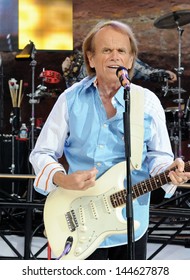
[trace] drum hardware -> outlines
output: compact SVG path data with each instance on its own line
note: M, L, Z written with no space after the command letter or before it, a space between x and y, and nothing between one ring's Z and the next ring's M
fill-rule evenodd
M174 103L183 104L184 103L184 99L180 98L176 99L173 100Z
M171 143L172 141L174 144L173 151L174 149L173 153L174 151L174 157L176 158L178 155L178 151L179 141L179 137L177 136L170 136Z
M35 81L34 83L35 75L35 68L37 64L36 60L35 59L36 49L34 44L30 39L30 43L26 45L24 49L18 54L16 55L15 59L18 60L29 60L31 61L30 64L32 70L31 73L31 79L32 91L30 95L30 99L29 103L32 105L30 123L31 121L31 151L34 147L34 135L35 117L35 106L33 106L37 103L35 97Z
M4 87L3 83L4 81L3 66L1 54L0 55L0 131L2 131L4 126Z
M161 91L165 94L163 96L165 97L167 94L169 89L168 80L166 84L167 85L162 86L161 89Z
M34 43L30 41L31 47L32 45L31 54L30 56L32 60L30 63L30 67L31 65L32 72L31 76L32 80L31 82L32 86L31 98L30 98L29 102L31 105L31 116L30 120L31 124L31 151L34 147L34 137L35 119L35 106L36 102L35 95L35 68L37 64L37 61L35 59L36 49Z
M165 109L165 112L168 113L172 113L172 121L170 122L174 128L175 126L176 128L176 126L178 123L176 119L176 113L178 112L179 115L179 108L177 107L169 107ZM182 110L180 113L182 114Z
M178 87L172 88L172 87L168 89L168 91L173 93L174 94L178 94L179 92L179 88ZM186 91L186 89L185 91L182 87L180 90L181 93L185 93Z
M11 166L9 168L12 175L16 174L15 173L15 134L19 133L18 132L20 121L20 108L16 107L13 107L13 112L11 112L10 117L10 122L12 127L11 146ZM12 196L16 196L15 189L15 183L16 182L12 181L11 186Z
M150 80L154 82L165 83L164 87L163 85L162 88L163 93L164 91L164 96L166 96L169 87L168 82L170 76L166 71L162 70L158 71L154 71L156 72L150 74Z
M26 95L30 97L29 103L31 104L34 103L38 103L40 102L40 98L45 97L43 96L47 95L47 91L46 93L47 87L43 85L38 85L37 88L33 94L31 93Z
M175 87L169 87L168 83L167 81L166 85L162 86L162 90L164 93L164 98L167 94L168 93L172 92L170 93L174 94L179 94L179 88L177 87L173 88ZM181 88L180 91L181 93L185 93L187 91Z
M190 119L189 121L190 115L190 95L187 101L184 113L184 119L185 119L187 124L189 124Z
M32 99L32 102L38 103L39 104L40 103L40 99L44 97L50 97L57 98L62 92L62 90L60 89L55 89L47 90L47 87L42 85L39 85L35 91L33 96L34 100ZM29 96L29 97L32 98L32 95L31 93L26 95ZM30 98L29 102L30 104L31 102L31 100Z
M181 128L182 122L181 105L184 101L181 97L182 90L181 87L181 77L183 73L184 69L181 65L181 51L182 39L182 35L184 31L181 27L182 26L186 24L190 23L190 10L183 10L179 11L175 11L171 13L164 15L159 18L154 22L154 26L158 28L165 29L177 28L178 36L178 68L174 68L177 73L178 79L178 98L173 101L173 102L178 103L179 112L178 117L178 140L179 138L178 145L178 151L176 154L177 157L182 157L181 151L182 133Z

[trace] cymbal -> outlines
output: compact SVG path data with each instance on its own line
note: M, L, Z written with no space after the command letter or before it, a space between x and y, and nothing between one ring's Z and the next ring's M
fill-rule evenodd
M178 10L180 11L175 11L162 16L156 20L155 19L154 26L161 29L170 29L175 28L178 26L182 26L186 24L190 23L190 10Z

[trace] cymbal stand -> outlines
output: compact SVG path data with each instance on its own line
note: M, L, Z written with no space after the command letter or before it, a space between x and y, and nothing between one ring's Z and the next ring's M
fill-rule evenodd
M29 102L31 105L31 120L30 118L31 124L31 150L33 150L34 146L34 141L35 121L35 103L36 105L37 101L35 98L35 68L37 64L35 57L36 51L34 43L32 43L33 45L31 56L32 61L31 61L30 65L32 70L32 91L30 95L30 99ZM25 254L25 258L29 260L30 254L30 252L28 244L30 244L30 240L32 232L32 227L31 222L32 220L33 210L32 208L28 208L27 210L26 208L26 216L25 231L26 231L24 248ZM29 180L27 192L26 200L29 204L33 202L33 180ZM34 175L34 171L32 166L31 169L31 174Z
M176 72L177 70L178 80L178 152L176 156L178 157L182 157L182 150L181 146L182 138L182 131L181 127L182 123L182 116L181 101L182 103L181 94L181 77L183 73L184 69L181 65L181 40L182 42L181 38L184 30L180 27L177 21L176 20L178 35L178 68L175 68Z
M16 167L15 162L15 135L17 135L19 130L20 118L20 108L16 107L13 107L13 109L10 115L10 123L12 127L11 144L11 166L9 168L12 175L15 174ZM16 197L17 196L18 196L15 191L15 183L16 182L12 181L12 193L11 195Z
M31 107L31 120L30 118L31 124L31 151L34 147L34 139L35 121L35 105L38 101L35 98L35 68L37 64L36 59L35 61L35 57L36 51L35 46L33 43L33 48L31 56L32 60L30 64L30 65L32 69L32 88L31 97L29 101L29 102L32 106Z
M3 83L4 81L3 66L1 54L0 55L0 131L3 131L4 125L4 87Z
M14 119L15 117L13 112L10 117L10 122L12 126L11 144L12 151L11 156L12 154L11 161L11 167L9 167L10 171L12 175L15 174L15 137L14 132L15 134L14 125ZM12 194L14 197L15 193L15 183L16 182L12 181Z

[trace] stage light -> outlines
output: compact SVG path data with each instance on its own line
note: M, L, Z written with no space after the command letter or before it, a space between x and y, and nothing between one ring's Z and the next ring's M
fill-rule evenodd
M56 0L52 1L48 0L19 0L18 11L18 49L23 49L26 42L30 40L34 42L37 50L73 50L73 5L72 0Z
M35 50L35 48L34 43L30 41L30 43L26 45L22 51L20 53L16 55L15 59L27 60L31 60L32 58L33 53Z

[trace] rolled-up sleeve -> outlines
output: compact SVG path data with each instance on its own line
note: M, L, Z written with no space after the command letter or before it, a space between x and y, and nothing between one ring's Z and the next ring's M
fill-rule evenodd
M54 184L52 179L55 173L59 171L66 172L64 168L58 161L62 156L64 151L65 138L66 140L68 133L68 116L66 98L65 94L63 93L56 102L45 123L33 149L29 157L29 161L30 161L34 170L36 177L34 183L34 188L39 192L46 195L56 187Z

